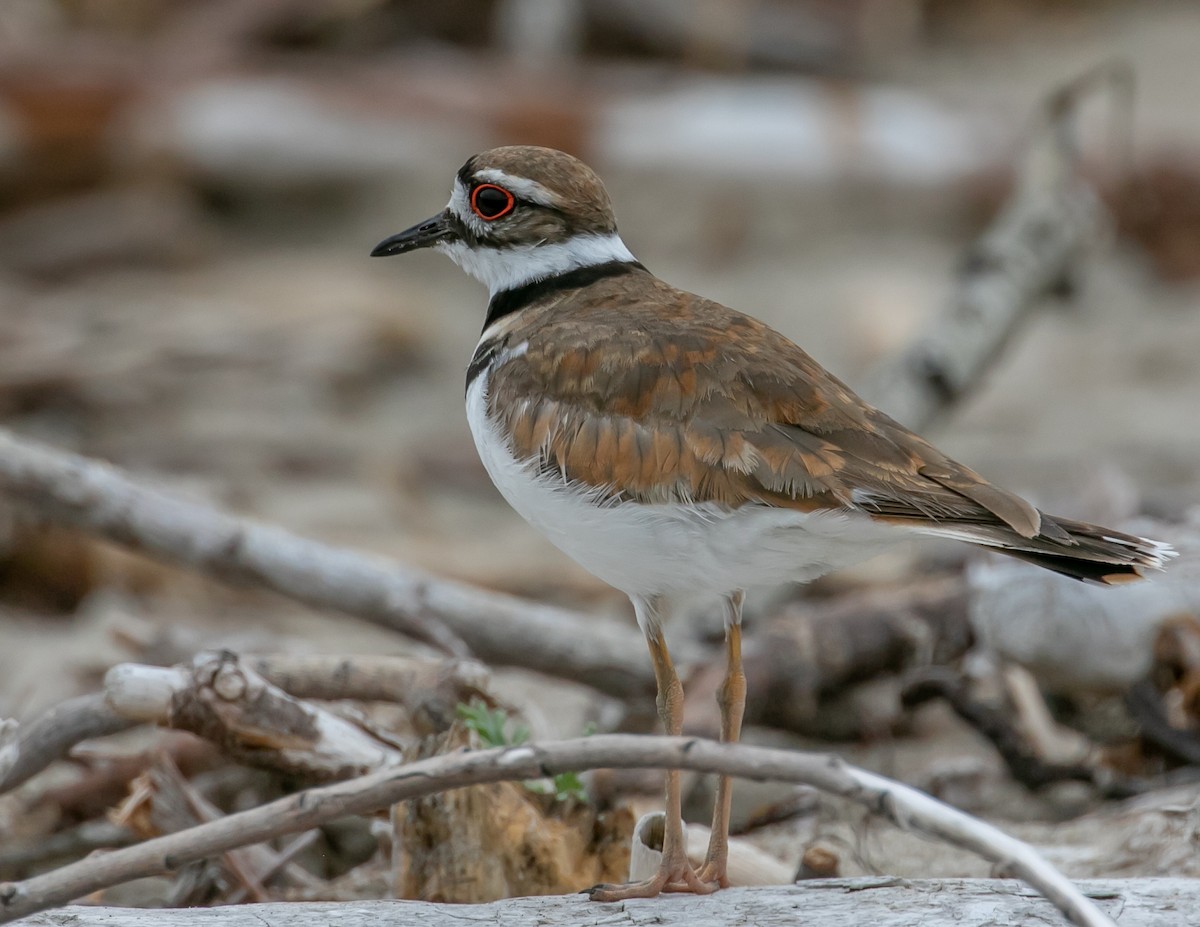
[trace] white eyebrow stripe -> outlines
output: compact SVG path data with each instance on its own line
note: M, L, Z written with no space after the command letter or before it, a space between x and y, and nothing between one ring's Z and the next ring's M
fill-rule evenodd
M546 206L557 206L559 202L558 198L540 183L526 178L511 175L502 170L493 168L487 168L476 171L473 175L475 179L496 184L505 188L516 196L531 202Z
M476 236L484 236L486 224L470 209L467 188L456 178L452 190L452 194L447 206Z

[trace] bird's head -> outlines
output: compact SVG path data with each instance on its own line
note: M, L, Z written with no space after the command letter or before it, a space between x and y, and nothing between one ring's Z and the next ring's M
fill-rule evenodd
M611 201L604 186L595 172L581 161L561 151L533 146L508 146L489 150L471 157L456 174L449 203L442 212L382 241L372 252L373 256L397 255L428 247L444 252L471 275L488 286L491 295L578 268L634 258L618 236Z

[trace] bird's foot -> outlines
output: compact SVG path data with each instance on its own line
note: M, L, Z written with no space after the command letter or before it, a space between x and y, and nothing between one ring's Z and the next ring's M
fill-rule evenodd
M729 883L726 860L708 859L695 874L700 882L720 888L729 888Z
M666 860L654 877L638 882L619 884L600 884L588 890L590 900L605 902L622 901L635 898L651 898L665 892L688 892L696 894L710 894L722 886L716 881L704 880L684 858L680 864L668 864Z

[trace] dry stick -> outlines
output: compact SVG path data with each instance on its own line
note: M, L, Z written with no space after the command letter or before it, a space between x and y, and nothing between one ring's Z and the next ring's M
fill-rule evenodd
M357 655L272 653L242 656L243 662L270 682L297 698L331 700L385 701L399 704L412 716L429 713L444 704L449 706L451 717L441 729L454 717L454 705L477 698L487 701L490 674L486 666L476 661L455 659L433 660L384 655Z
M1045 759L1034 750L1019 730L1011 712L972 698L968 684L959 671L941 667L930 667L907 683L902 695L904 708L912 708L936 698L944 699L960 718L989 740L1004 761L1011 776L1018 782L1035 791L1053 782L1081 781L1105 788L1108 777L1099 770L1083 763L1052 762ZM1132 793L1127 788L1116 797L1129 797Z
M51 709L34 720L20 725L11 744L0 742L0 794L17 787L50 764L66 755L71 748L84 740L112 735L136 726L138 722L118 715L108 706L100 693L71 699Z
M241 884L242 889L253 894L255 902L264 902L269 896L264 886L248 865L252 851L258 851L263 855L274 857L269 865L277 863L277 856L267 847L260 844L252 847L240 848L226 852L222 861L229 871ZM213 821L223 817L222 812L200 794L169 759L165 757L161 769L173 782L191 815L200 821Z
M308 848L321 836L320 831L310 830L291 841L287 846L280 850L271 864L252 874L255 882L259 884L265 884L283 868L290 865L295 857ZM239 887L224 899L224 904L234 905L243 903L249 889L244 885ZM317 878L308 874L306 870L299 866L294 866L295 871L303 873L315 884L320 883Z
M805 783L860 804L901 827L934 836L993 861L1001 873L1025 879L1079 927L1114 927L1113 922L1029 845L912 788L848 765L838 757L684 738L600 735L573 740L443 755L325 787L311 789L217 821L69 865L23 882L0 884L0 923L65 903L92 892L138 878L160 874L235 847L309 829L346 815L369 813L401 801L471 784L540 778L564 772L604 768L679 768L755 779Z
M583 683L617 697L652 693L656 690L648 659L630 659L645 647L635 630L598 621L588 616L447 580L400 564L300 537L285 530L224 513L208 505L138 485L120 470L96 461L43 447L0 430L0 490L41 518L67 525L228 582L266 587L312 607L342 611L418 638L438 640L445 650L464 655L463 641L474 655L488 664L518 666Z
M490 674L486 666L476 661L456 659L430 660L383 655L268 654L242 657L244 664L290 695L304 699L378 701L395 703L403 707L416 734L425 736L446 731L458 719L457 706L475 701L492 704L496 701L488 691Z
M947 305L929 321L921 335L902 352L873 371L861 394L907 427L922 430L953 405L981 378L1025 317L1038 305L1038 299L1071 279L1073 269L1103 227L1103 216L1096 193L1081 176L1073 122L1085 97L1100 86L1124 90L1129 79L1124 69L1110 65L1090 71L1052 94L1043 105L1015 182L1015 191L1004 209L966 253L959 280Z

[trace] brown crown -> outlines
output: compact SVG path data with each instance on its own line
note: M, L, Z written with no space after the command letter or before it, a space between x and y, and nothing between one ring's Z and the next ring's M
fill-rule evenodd
M580 160L562 151L536 146L506 146L488 150L470 158L459 172L459 179L469 185L478 171L496 168L512 176L531 180L546 188L556 200L551 210L556 213L564 226L560 231L568 234L587 233L611 233L617 230L611 199L598 175Z

